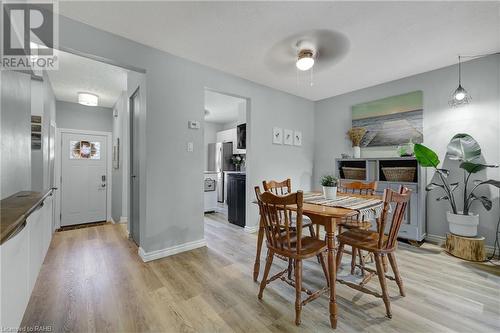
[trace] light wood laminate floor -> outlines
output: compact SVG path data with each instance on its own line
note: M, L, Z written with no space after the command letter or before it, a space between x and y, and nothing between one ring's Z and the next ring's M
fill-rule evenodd
M266 288L262 302L257 299L258 285L251 280L257 235L245 233L243 229L226 223L219 214L205 216L205 233L208 246L144 264L137 254L137 247L127 239L123 225L105 225L56 233L40 273L23 320L23 326L51 326L53 331L116 332L123 331L186 332L331 332L328 314L328 300L325 296L304 306L301 327L294 326L294 289L281 282L273 282ZM405 298L400 297L395 283L389 282L393 319L386 319L383 301L341 285L337 288L339 311L338 332L500 332L500 269L489 264L477 264L465 262L442 253L441 248L426 244L419 248L401 244L397 254L407 293ZM320 267L314 259L304 265L304 284L312 288L318 288L324 284ZM378 279L372 279L368 286L378 289ZM283 266L279 259L274 261Z

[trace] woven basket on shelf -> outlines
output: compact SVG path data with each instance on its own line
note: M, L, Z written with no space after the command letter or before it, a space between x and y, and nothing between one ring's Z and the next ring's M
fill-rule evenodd
M413 182L416 170L416 168L414 167L382 167L382 170L387 181L398 182Z
M343 172L344 174L344 178L346 179L361 180L365 180L366 178L366 169L364 168L346 167L342 167Z

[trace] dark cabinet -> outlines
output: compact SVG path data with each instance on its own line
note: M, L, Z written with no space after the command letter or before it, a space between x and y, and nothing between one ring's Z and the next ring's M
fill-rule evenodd
M228 221L233 224L243 227L245 226L246 202L246 178L245 174L239 174L229 173L228 176L227 193L228 215Z

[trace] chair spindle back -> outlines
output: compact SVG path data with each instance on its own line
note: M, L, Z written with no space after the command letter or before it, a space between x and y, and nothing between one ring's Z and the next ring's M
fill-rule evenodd
M283 196L274 194L268 191L261 193L260 188L256 185L255 191L260 211L261 217L264 223L264 228L268 246L278 252L290 252L295 251L300 254L302 231L303 195L302 191L288 194ZM291 226L292 221L291 218L293 212L290 206L296 207L296 215L295 228Z
M379 249L383 248L388 249L392 248L396 245L398 232L401 226L408 203L411 197L411 190L401 185L398 192L390 189L385 189L383 198L384 206L381 215L378 219L379 239L378 244ZM392 219L387 239L384 247L384 233L389 210L392 202L396 205L392 209Z
M272 193L276 195L284 195L292 193L291 184L291 179L289 178L285 180L280 182L274 180L268 181L263 181L263 185L264 191L267 191Z
M346 193L360 194L369 195L373 195L377 188L377 182L365 182L355 181L353 182L341 182L340 187L341 192Z

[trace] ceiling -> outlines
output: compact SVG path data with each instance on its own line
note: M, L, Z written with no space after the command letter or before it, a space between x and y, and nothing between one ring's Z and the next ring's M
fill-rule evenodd
M244 111L246 102L245 99L235 97L211 91L207 90L205 92L205 110L209 112L205 116L205 121L209 122L218 123L225 123L234 122L238 120L239 114L239 110Z
M77 92L87 92L95 94L99 96L98 106L105 107L113 107L121 94L126 89L127 81L127 71L124 69L62 51L57 51L59 69L47 72L57 100L76 103L78 102Z
M400 2L190 2L78 2L60 2L59 10L63 15L136 41L252 81L313 100L317 100L439 68L456 63L458 54L482 54L500 51L500 2L456 2L452 1ZM281 64L276 48L295 36L301 36L311 31L321 30L337 36L337 42L333 39L329 49L338 49L340 53L330 66L320 66L322 59L320 50L317 69L313 74L313 85L309 85L310 73L298 75L293 63ZM283 61L291 60L283 56Z

